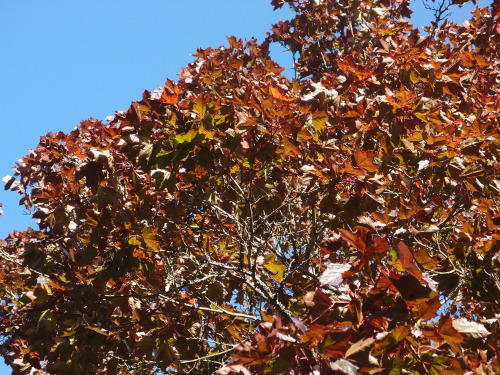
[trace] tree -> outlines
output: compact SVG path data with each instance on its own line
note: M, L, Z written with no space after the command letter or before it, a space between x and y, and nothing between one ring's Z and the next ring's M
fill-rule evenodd
M5 186L18 192L40 227L12 233L2 242L0 274L2 353L16 373L81 374L388 374L499 374L500 237L499 84L500 3L495 0L461 25L434 22L423 36L408 22L411 12L407 0L332 0L326 1L272 0L275 9L287 4L297 13L292 20L275 24L263 43L228 38L229 48L197 50L197 60L183 69L177 82L168 79L163 89L144 93L143 98L108 122L85 120L71 133L48 134L15 168L15 174ZM297 78L289 80L269 55L269 43L279 43L294 53Z

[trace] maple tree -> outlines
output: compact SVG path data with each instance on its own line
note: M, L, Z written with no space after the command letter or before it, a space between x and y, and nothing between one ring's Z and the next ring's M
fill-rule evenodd
M16 374L242 374L499 374L500 238L500 137L499 130L500 84L500 1L475 10L470 20L458 25L448 21L434 22L423 36L409 22L411 12L407 0L272 0L275 9L287 4L296 13L293 19L275 24L263 43L228 38L229 47L198 49L195 62L183 69L177 82L171 80L107 122L89 119L69 133L49 133L15 167L15 176L6 180L6 187L21 193L21 203L31 210L40 228L13 232L1 243L0 292L0 351ZM269 53L269 43L279 43L293 53L297 78L288 79Z

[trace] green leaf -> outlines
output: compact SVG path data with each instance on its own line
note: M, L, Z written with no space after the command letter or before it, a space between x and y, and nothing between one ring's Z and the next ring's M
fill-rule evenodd
M379 355L395 345L396 345L407 336L411 333L411 329L407 326L399 326L391 332L387 334L384 338L379 341L375 343L374 348L371 355Z
M54 330L57 325L57 319L53 312L49 310L44 310L46 311L42 312L38 320L36 331L38 333L42 333L47 334L52 331Z
M97 256L98 252L97 248L91 245L87 245L89 246L84 247L78 251L75 255L75 259L78 265L80 266L84 266L90 264L95 257Z
M141 246L142 244L140 240L139 240L137 236L134 236L132 237L128 240L128 243L131 245L137 246Z
M192 129L187 132L188 133L180 134L179 134L175 136L175 140L180 144L184 143L188 143L192 141L198 134L198 131L194 129Z

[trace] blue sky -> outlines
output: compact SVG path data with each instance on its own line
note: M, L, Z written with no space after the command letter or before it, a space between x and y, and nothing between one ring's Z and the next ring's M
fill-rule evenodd
M0 178L10 174L15 161L26 154L28 149L36 147L40 137L50 131L70 131L82 120L91 117L102 119L118 110L127 109L131 101L140 99L144 90L153 90L164 83L166 78L174 78L181 68L194 59L190 56L199 47L226 45L226 34L248 39L253 36L261 40L273 22L292 16L288 10L273 12L268 0L79 0L50 1L34 0L0 0ZM15 229L22 230L33 223L17 203L19 198L14 192L4 191L0 182L0 200L3 204L4 215L0 219L0 238ZM419 1L414 3L414 24L420 26L427 24L432 18ZM286 67L291 68L289 54L277 49L272 56ZM457 10L452 18L456 20L466 19L470 8ZM0 362L0 375L10 374L9 370Z

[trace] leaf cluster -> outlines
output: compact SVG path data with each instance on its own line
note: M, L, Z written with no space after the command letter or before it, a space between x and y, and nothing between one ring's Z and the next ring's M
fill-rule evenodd
M0 327L3 338L0 349L17 374L27 374L35 369L48 374L370 374L433 374L498 373L499 369L500 241L499 114L499 4L476 9L471 20L460 26L447 21L423 37L407 20L411 15L408 2L332 0L328 1L274 0L275 9L288 3L297 14L292 20L275 24L263 43L228 38L229 47L198 49L195 62L183 69L177 82L170 80L106 122L89 118L69 133L49 133L17 164L5 187L21 193L21 201L38 221L39 228L11 233L0 245ZM278 42L294 53L298 79L290 80L269 56L269 44Z

